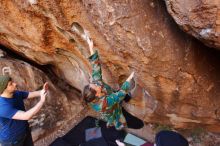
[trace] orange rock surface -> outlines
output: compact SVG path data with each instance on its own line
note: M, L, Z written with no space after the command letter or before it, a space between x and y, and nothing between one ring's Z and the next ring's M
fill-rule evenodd
M136 84L133 94L133 99L130 103L125 105L129 111L148 122L158 123L171 125L177 128L190 128L196 126L200 126L212 131L220 131L220 93L219 89L220 85L220 52L209 48L198 41L182 32L167 12L165 3L161 0L137 1L120 0L116 1L110 0L101 1L89 0L56 0L50 1L36 0L22 1L1 0L0 11L0 44L29 59L40 65L48 65L58 77L76 89L81 90L89 81L89 76L91 73L91 68L87 59L89 52L87 43L82 39L87 31L90 34L95 46L100 53L104 80L116 89L121 84L132 71L136 72L135 78Z

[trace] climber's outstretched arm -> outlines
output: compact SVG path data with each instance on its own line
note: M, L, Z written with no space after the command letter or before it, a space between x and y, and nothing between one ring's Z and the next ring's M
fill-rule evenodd
M112 96L114 99L114 103L117 102L121 102L125 97L127 93L128 95L128 93L130 89L130 82L133 77L134 77L134 73L133 71L124 83L123 83L119 91L113 94Z
M134 76L134 70L127 79L126 81L128 82L132 81L131 80Z
M93 41L90 39L88 39L88 43L90 51L90 54L93 55L94 53L94 51L93 46L94 48Z
M96 51L94 51L93 46L93 41L91 40L89 41L88 41L91 57L90 55L89 60L92 66L92 81L94 82L98 82L96 81L101 82L102 82L102 73L101 66L98 53L97 49Z
M134 73L133 71L124 83L123 83L120 89L120 91L124 92L126 95L129 91L130 87L130 82L133 77L134 77Z

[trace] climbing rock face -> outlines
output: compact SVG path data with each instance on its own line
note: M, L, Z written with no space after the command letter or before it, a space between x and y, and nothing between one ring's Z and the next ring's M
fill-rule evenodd
M196 125L213 130L219 131L219 104L220 100L218 99L220 92L218 91L220 79L218 75L220 71L218 63L220 62L219 53L211 50L204 46L194 39L189 37L179 30L166 11L164 2L158 0L150 1L115 1L109 0L100 2L83 0L83 2L87 10L91 20L95 26L110 44L113 51L119 54L117 60L111 56L105 57L101 60L108 60L105 63L113 73L117 73L119 82L122 82L132 70L136 70L136 85L134 91L134 99L125 107L130 111L149 122L157 122L163 124L169 124L173 125L177 128L190 128ZM120 59L120 64L117 63Z
M69 82L69 84L74 86L78 89L82 89L84 85L88 83L88 74L83 74L87 72L88 68L85 62L85 56L87 50L83 50L84 48L83 43L76 49L77 45L75 45L76 37L71 29L73 25L74 26L79 23L74 23L75 17L78 8L77 3L71 2L70 4L62 2L54 1L44 1L30 0L12 1L2 0L0 8L0 16L1 20L0 29L1 37L0 39L2 44L17 51L21 55L30 58L39 64L50 64L59 77ZM80 17L79 15L76 17Z
M151 0L147 1L143 0L136 1L122 0L107 0L103 1L89 0L78 0L68 1L60 0L46 1L36 0L22 1L2 0L0 7L0 43L21 55L41 65L48 65L53 72L62 80L76 89L82 90L84 85L88 84L91 68L87 59L89 53L86 35L90 36L94 43L95 48L99 51L103 74L103 79L113 87L117 89L121 83L125 80L132 71L135 71L135 86L132 91L133 97L129 104L124 105L132 113L148 122L165 124L173 126L177 128L190 128L196 126L200 126L212 131L220 131L220 93L219 89L220 87L220 54L215 50L210 49L182 32L167 12L165 3L160 0Z
M218 49L220 49L220 1L218 0L165 0L168 10L168 11L174 19L179 26L187 33L192 35L203 42L208 46L214 47Z
M12 77L13 81L17 83L18 90L29 91L33 91L42 89L42 85L46 82L50 83L49 84L49 92L43 107L38 114L33 117L29 122L30 126L32 130L32 136L34 141L46 136L51 132L55 131L66 121L70 119L76 115L83 107L79 104L75 104L80 101L76 101L79 98L77 94L70 96L66 97L66 93L62 91L55 85L51 81L43 72L25 62L10 58L0 58L0 62L1 76L3 72L8 74ZM40 99L40 97L35 97L37 98L23 100L25 101L26 110L32 108Z

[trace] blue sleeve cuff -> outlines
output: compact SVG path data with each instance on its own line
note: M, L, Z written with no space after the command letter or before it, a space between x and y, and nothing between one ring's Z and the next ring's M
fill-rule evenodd
M15 97L19 97L23 99L26 99L28 97L29 93L30 92L22 91L15 91L14 96Z
M27 98L29 94L29 92L23 91L22 99L23 97L23 99L27 99Z
M92 54L89 58L90 63L92 61L93 61L97 60L99 57L97 49L94 53L95 54Z

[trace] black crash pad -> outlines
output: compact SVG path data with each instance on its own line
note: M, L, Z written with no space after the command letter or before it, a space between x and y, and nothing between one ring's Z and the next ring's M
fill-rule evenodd
M85 131L86 129L95 127L95 121L98 119L89 116L84 119L77 125L72 129L65 135L62 137L57 138L55 141L50 144L50 146L69 146L69 145L74 146L78 146L81 144L85 143ZM115 142L116 139L123 140L126 134L127 133L123 130L119 131L117 130L113 127L107 128L106 126L106 122L100 120L99 123L99 125L101 128L102 135L105 141L107 142L108 146L117 146L117 144ZM63 142L63 145L62 144Z

